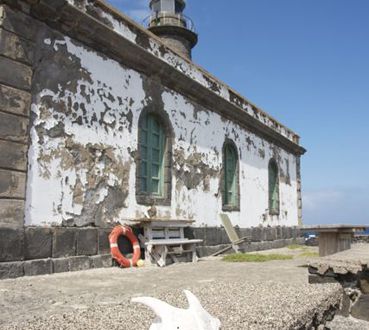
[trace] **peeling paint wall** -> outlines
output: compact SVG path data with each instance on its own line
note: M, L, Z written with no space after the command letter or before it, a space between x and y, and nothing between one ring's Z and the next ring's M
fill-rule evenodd
M282 125L276 120L241 96L239 94L224 83L220 81L202 68L177 53L172 49L167 47L155 36L136 23L132 21L121 13L99 1L92 3L86 0L67 0L70 4L77 7L109 27L122 37L142 47L148 52L154 55L171 66L175 69L199 83L221 97L242 109L248 114L265 125L276 131L281 135L294 142L298 142L299 138L293 131Z
M222 211L221 187L222 149L225 138L232 139L238 148L240 159L240 212L228 212L233 224L242 227L265 225L298 225L296 161L295 156L245 130L245 129L162 85L156 77L149 77L128 68L46 27L38 36L32 90L31 142L30 146L26 206L26 225L107 226L115 222L144 217L149 207L136 202L136 181L137 129L140 114L146 107L162 107L170 120L174 133L172 156L173 160L171 206L156 205L157 216L163 218L196 220L196 225L219 226L218 214ZM268 164L271 157L275 157L280 169L280 217L268 215ZM113 21L112 26L119 33L128 34L122 23ZM189 63L183 62L182 69L187 73L194 69L183 67ZM114 19L105 13L104 19L110 22ZM227 97L227 93L220 88L219 93ZM136 38L134 33L130 31L130 38Z

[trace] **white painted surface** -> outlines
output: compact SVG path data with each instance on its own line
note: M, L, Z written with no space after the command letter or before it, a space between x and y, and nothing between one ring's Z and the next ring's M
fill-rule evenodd
M127 183L121 178L128 175L128 195L118 213L102 217L105 223L123 222L128 219L144 217L148 207L136 203L136 166L132 155L137 151L137 129L140 113L151 100L152 95L145 95L142 75L79 45L65 36L64 40L53 41L49 38L45 39L43 46L54 52L59 52L66 47L70 57L79 59L82 69L89 73L91 81L82 79L77 82L77 93L72 93L64 85L56 92L46 88L33 98L32 112L35 117L31 131L26 208L26 225L59 225L84 214L83 202L88 198L91 176L104 179L104 185L94 185L96 205L102 205L102 213L110 214L104 203L108 197L110 188L119 187ZM218 215L222 210L222 200L220 192L220 173L222 166L222 147L226 138L233 140L237 147L240 157L240 212L227 212L233 224L242 227L277 225L298 225L296 169L296 157L247 131L243 128L196 104L176 92L166 89L161 95L164 105L164 110L169 116L175 135L173 150L182 150L185 159L194 153L201 154L201 161L218 174L209 178L209 189L205 192L203 182L194 189L179 188L173 170L171 206L156 206L159 217L175 219L195 219L197 226L220 226ZM288 174L290 181L280 183L280 216L268 216L268 162L277 152L280 171ZM98 147L88 167L81 165L69 166L67 160L73 161L68 145L74 144L84 150L94 145ZM58 113L58 118L54 119L55 110L43 101L47 97L65 104L84 104L86 112L70 107L70 113ZM46 129L51 129L61 122L64 124L67 137L40 136L36 128L41 125ZM108 168L103 161L98 161L102 151L109 153L114 166ZM121 172L125 164L131 164L128 173ZM74 119L81 116L85 125L79 125ZM132 111L132 124L126 117ZM76 198L77 187L81 194L80 198ZM87 90L89 101L81 89Z

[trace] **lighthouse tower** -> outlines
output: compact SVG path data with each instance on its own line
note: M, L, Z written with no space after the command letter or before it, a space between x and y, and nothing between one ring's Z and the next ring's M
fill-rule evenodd
M162 39L169 46L173 48L186 57L191 58L191 52L193 47L197 44L198 36L195 32L193 22L187 17L183 13L186 4L184 0L150 0L150 7L152 12L150 18L149 17L148 29Z

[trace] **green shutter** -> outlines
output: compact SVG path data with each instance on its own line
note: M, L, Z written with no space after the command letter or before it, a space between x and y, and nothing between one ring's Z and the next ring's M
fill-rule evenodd
M224 148L224 192L223 201L224 205L231 206L238 206L238 191L237 187L238 183L237 166L238 161L237 152L233 146L227 143Z
M140 141L139 139L140 147L140 154L141 158L140 169L141 192L152 194L158 196L162 196L164 188L164 161L165 139L165 133L163 127L157 118L152 115L148 115L143 118L142 119L140 127Z
M270 213L273 214L279 214L279 183L278 172L278 168L274 161L271 161L269 165L269 205Z

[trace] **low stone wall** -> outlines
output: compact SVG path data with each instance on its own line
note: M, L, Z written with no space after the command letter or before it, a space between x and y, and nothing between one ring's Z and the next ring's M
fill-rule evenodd
M243 252L249 252L279 248L281 248L294 243L300 244L304 244L304 239L301 235L301 230L297 227L290 227L281 226L277 227L262 227L240 228L236 228L236 232L240 238L247 237L248 241L240 245ZM208 256L230 245L230 242L224 227L202 227L200 228L188 228L185 232L185 236L192 239L202 239L203 243L198 245L197 250L199 256L204 257ZM230 253L234 252L231 248Z
M112 266L113 262L110 256L110 248L108 236L113 228L100 228L54 227L48 228L32 227L24 228L0 228L0 279L47 274ZM298 228L286 227L259 227L255 228L237 229L239 237L249 237L249 242L243 245L243 250L248 252L282 247L296 242L301 243L303 242ZM205 227L201 228L186 228L185 237L203 239L203 243L198 246L198 253L200 257L208 256L226 246L230 243L224 228L220 227ZM118 243L122 253L131 253L132 249L128 240L122 237ZM142 232L140 228L133 228L136 235Z
M37 275L94 268L112 266L112 261L110 255L110 249L108 237L111 229L54 227L50 228L30 227L16 229L10 228L0 228L0 279L7 278L13 278L25 275Z
M51 258L25 261L7 262L0 263L0 279L13 278L24 276L32 276L74 271L79 271L94 268L104 268L111 267L113 264L110 253L105 255L85 256L80 256L64 258Z
M250 252L267 250L274 249L282 248L292 244L304 244L304 238L291 238L289 239L283 239L272 241L248 242L241 244L240 247L242 252ZM204 257L209 256L229 246L229 244L222 244L224 245L206 246L197 246L197 252L199 257ZM223 254L232 253L236 252L232 249L230 249Z

